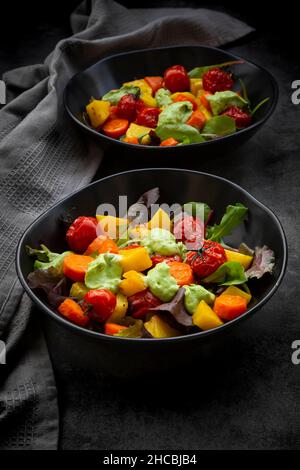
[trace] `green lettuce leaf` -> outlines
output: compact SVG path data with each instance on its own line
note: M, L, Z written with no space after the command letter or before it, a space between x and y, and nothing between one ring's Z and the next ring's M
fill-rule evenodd
M46 246L41 244L41 249L34 249L27 245L25 248L27 255L32 256L37 258L34 263L34 269L45 269L54 268L57 272L62 273L62 267L64 258L68 255L72 253L71 251L67 251L60 254L59 253L51 252Z
M116 90L112 90L102 96L102 100L107 101L108 101L113 105L117 105L120 100L124 95L128 94L132 94L138 97L140 94L140 88L136 86L129 85L125 85L120 88L120 89Z
M209 276L202 280L206 283L214 283L225 286L242 284L247 281L247 277L245 274L244 269L240 262L226 262L219 267L216 271Z
M242 222L245 217L248 210L244 205L240 203L236 203L235 205L227 205L226 211L221 220L220 224L216 224L212 227L207 227L207 232L206 237L211 240L215 241L220 242L223 237L227 236Z
M189 71L188 74L190 78L202 78L203 74L210 70L214 68L221 68L233 65L240 64L244 62L243 60L236 60L232 61L229 61L219 64L212 65L208 66L196 67Z
M162 107L167 106L173 103L172 98L171 100L171 95L170 91L164 88L159 88L161 89L158 89L155 95L155 97L158 107Z
M140 338L144 336L144 334L143 321L139 319L135 319L127 317L123 322L122 320L122 325L127 326L127 328L113 335L119 337L136 338Z
M209 119L202 130L202 134L209 135L213 137L221 136L225 136L236 132L236 127L235 120L231 117L224 115L219 116L215 116Z
M228 108L232 106L236 106L240 108L244 108L244 107L248 106L248 102L234 91L226 90L228 91L216 92L215 94L209 95L206 97L209 102L212 111L215 116L220 114Z

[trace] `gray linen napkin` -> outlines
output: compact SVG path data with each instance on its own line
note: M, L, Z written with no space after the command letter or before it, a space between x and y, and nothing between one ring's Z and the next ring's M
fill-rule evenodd
M63 89L72 75L107 55L127 50L177 44L204 44L216 46L235 40L251 32L252 28L225 14L204 9L128 9L112 1L104 0L96 0L80 4L70 18L74 36L59 42L44 64L23 67L6 73L3 78L7 84L11 100L0 112L0 279L0 339L6 343L6 365L0 365L2 384L0 391L0 449L56 449L58 436L58 414L55 382L46 344L39 322L39 316L24 293L16 277L14 262L14 253L19 237L27 226L43 211L62 197L91 181L102 159L102 151L75 129L66 118L61 102Z

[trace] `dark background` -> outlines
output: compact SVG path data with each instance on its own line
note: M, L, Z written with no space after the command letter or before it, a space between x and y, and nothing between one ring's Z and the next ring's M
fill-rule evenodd
M142 380L120 381L103 379L100 374L76 368L75 364L67 364L55 353L55 345L51 352L56 376L61 417L60 447L66 449L138 449L142 448L169 449L210 449L221 448L300 449L300 366L294 366L291 361L291 343L300 338L299 283L299 193L300 181L299 120L300 108L291 104L291 82L300 78L299 49L297 50L298 13L291 2L264 6L262 1L239 1L230 1L221 5L190 1L160 1L159 6L203 6L225 10L256 27L256 33L228 47L231 51L268 68L277 79L280 90L280 99L275 113L261 131L242 148L225 155L217 154L208 161L202 158L172 159L172 166L192 168L221 175L238 183L276 212L285 228L289 245L289 267L284 281L278 292L253 320L245 323L228 348L206 362L201 362L185 374L162 378L147 377ZM30 0L18 3L6 2L1 4L1 23L0 74L13 67L40 62L52 49L58 40L70 34L69 15L78 1L65 2L56 0L47 3ZM121 170L137 167L160 165L156 162L130 158L108 152L98 172L99 177ZM159 2L121 1L124 5L150 7L157 6Z

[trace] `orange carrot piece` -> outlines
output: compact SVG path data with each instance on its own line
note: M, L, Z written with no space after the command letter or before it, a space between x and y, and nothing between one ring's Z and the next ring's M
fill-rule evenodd
M106 323L104 329L105 334L109 335L113 335L120 332L121 331L127 328L126 326L120 325L113 323Z
M86 325L88 321L88 317L84 312L78 303L77 303L73 300L69 298L67 298L59 305L58 310L60 314L67 318L74 323L81 326L85 326Z
M231 320L239 316L244 313L247 309L247 303L246 299L240 296L235 295L224 294L216 298L213 309L218 316L223 319L227 320Z
M163 77L159 76L149 76L145 77L145 80L152 89L153 95L154 95L159 88L163 87Z
M211 109L209 101L207 99L207 95L208 95L212 94L209 92L205 92L207 93L203 93L200 97L200 100L202 104L207 110L211 112Z
M171 137L165 140L160 143L160 146L176 146L179 142L173 138Z
M104 124L102 128L102 129L107 136L114 138L118 138L124 134L125 134L127 129L129 125L129 121L127 119L115 118L113 119L108 119Z
M123 140L123 142L134 144L139 144L139 142L138 138L134 136L132 137L128 137L126 136Z
M88 268L88 264L95 260L92 257L83 255L74 254L70 254L65 257L63 261L63 272L65 276L74 281L84 281L85 274Z
M191 266L186 263L177 261L172 261L168 262L167 260L167 264L169 265L170 269L170 273L176 280L179 286L187 285L192 283L194 282L193 273Z
M206 122L206 118L203 112L199 110L195 110L190 117L187 122L187 124L196 128L199 130L201 130L204 126Z
M111 239L105 236L98 236L88 247L84 255L90 255L94 253L98 253L99 254L107 252L109 252L117 254L118 252L118 247L116 243Z

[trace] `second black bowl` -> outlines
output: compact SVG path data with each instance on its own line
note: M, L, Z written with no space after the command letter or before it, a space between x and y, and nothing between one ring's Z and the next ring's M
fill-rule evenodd
M106 144L110 143L136 150L146 150L151 154L186 151L195 149L203 151L233 148L249 139L266 121L271 115L275 108L278 98L278 85L272 76L266 69L223 50L206 46L173 46L168 47L127 52L107 57L75 75L67 84L64 95L64 102L67 111L76 124L91 136ZM91 97L98 98L111 89L119 88L122 83L146 76L161 75L165 69L175 64L181 64L189 70L197 66L218 64L235 60L245 60L242 64L230 66L230 70L244 82L251 102L254 106L265 98L270 98L257 112L252 125L233 134L202 143L198 143L175 147L162 147L142 145L134 145L111 138L98 132L83 121L82 114Z

